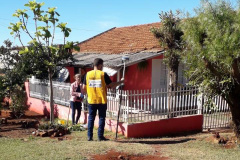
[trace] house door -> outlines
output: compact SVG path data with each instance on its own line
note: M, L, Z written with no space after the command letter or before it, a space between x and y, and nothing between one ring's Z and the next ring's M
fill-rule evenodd
M165 88L166 90L168 82L167 79L167 68L165 64L163 64L163 60L161 59L153 59L152 62L152 89L156 89Z

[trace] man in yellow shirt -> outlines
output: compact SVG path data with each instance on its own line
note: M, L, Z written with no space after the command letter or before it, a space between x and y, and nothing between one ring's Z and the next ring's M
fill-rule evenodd
M99 116L98 141L104 141L109 140L104 137L105 117L106 117L107 105L107 88L113 88L121 84L124 80L122 79L121 81L117 82L112 82L110 78L106 73L102 71L103 67L103 60L100 58L96 58L94 61L94 70L88 72L85 77L83 83L83 88L86 92L88 96L87 100L88 102L89 115L88 118L88 141L92 141L93 139L93 128L97 110L98 110Z

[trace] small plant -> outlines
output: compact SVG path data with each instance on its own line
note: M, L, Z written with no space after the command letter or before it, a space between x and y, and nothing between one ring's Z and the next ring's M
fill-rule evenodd
M26 94L24 90L21 86L17 85L16 85L11 92L11 101L12 101L10 105L10 109L15 117L18 118L20 118L23 114L24 116L25 111L29 108L28 107L26 104Z
M59 130L64 129L62 130L66 129L66 126L59 124L44 123L44 124L39 125L39 129L42 130L49 130L50 129Z
M76 124L78 125L74 125L68 128L70 131L85 131L86 129L86 127L85 126L81 124Z
M48 123L46 123L39 125L39 126L38 130L33 133L35 136L48 137L46 136L55 137L60 137L70 133L70 132L69 128L65 125L54 123L46 122Z

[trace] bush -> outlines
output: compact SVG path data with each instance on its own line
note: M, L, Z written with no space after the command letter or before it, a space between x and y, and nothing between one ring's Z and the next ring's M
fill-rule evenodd
M5 95L6 88L4 86L4 77L0 75L0 108L1 110L3 106L2 105L3 100L6 94Z
M0 76L0 101L1 103L4 97L5 90L4 83L4 77L2 76Z
M51 129L58 130L65 130L67 127L63 125L59 124L43 123L45 124L40 124L38 129L43 130L47 130Z
M81 124L76 124L78 125L74 125L70 127L69 128L70 131L85 131L86 130L86 126Z
M27 103L26 105L27 100L25 91L21 86L17 85L15 85L12 90L10 95L11 99L10 109L13 113L13 114L16 118L20 118L25 112L28 108Z

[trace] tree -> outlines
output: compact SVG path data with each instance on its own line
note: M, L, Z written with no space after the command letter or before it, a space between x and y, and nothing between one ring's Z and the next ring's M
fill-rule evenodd
M36 61L39 57L40 56L36 57L38 55L31 55L28 53L23 54L19 54L18 51L22 48L12 46L12 42L9 40L5 40L4 45L0 47L0 61L4 75L0 77L0 98L2 101L3 97L10 97L11 101L11 103L9 107L17 118L21 117L28 108L26 104L26 94L24 90L25 86L24 87L24 83L29 76L30 78L30 75L35 75L40 78L47 78L47 71L44 67L44 64L42 63L35 65L38 61ZM33 63L35 59L36 63Z
M34 59L33 57L28 54L21 54L21 55L18 53L21 48L15 47L12 46L12 42L9 40L5 40L3 46L1 46L0 51L0 61L3 67L2 69L4 73L5 85L6 86L7 86L10 90L12 85L13 86L17 84L21 86L25 81L28 75L34 74L34 66L32 66L32 59Z
M23 10L19 9L12 15L18 18L20 22L14 23L10 23L11 26L8 28L12 30L11 34L15 34L15 35L19 40L21 44L24 49L19 52L21 54L27 54L34 58L31 62L32 66L36 66L43 63L43 70L47 69L48 77L50 85L50 91L49 95L50 105L50 120L52 124L54 121L54 110L53 95L53 91L52 78L56 69L56 67L61 65L70 59L73 60L71 53L72 49L79 50L79 47L72 42L66 42L66 38L70 35L71 29L66 27L66 23L58 23L58 17L60 16L58 12L55 12L56 8L50 8L46 11L43 10L42 7L45 3L38 3L34 0L28 2L25 6L29 8L33 15L33 21L35 25L35 31L33 35L28 28L28 20L30 20L30 17L28 13L27 14L28 10L24 9ZM55 29L60 29L63 34L63 45L54 45ZM21 31L25 32L32 40L28 43L28 46L24 46L21 39L22 32Z
M26 104L26 94L24 90L24 83L27 77L27 73L31 73L31 68L29 68L26 64L26 67L23 67L25 63L29 57L25 55L19 55L18 53L18 49L13 47L12 46L12 42L8 40L5 40L3 46L1 46L0 51L0 61L1 63L3 68L2 68L4 75L0 77L0 98L2 101L3 97L10 97L11 101L11 104L7 103L7 105L11 110L14 116L15 115L17 118L21 117L28 108ZM25 68L24 70L22 69Z
M157 39L159 39L160 45L165 48L164 59L165 64L168 66L169 72L168 71L169 83L168 89L169 95L169 101L168 106L170 114L171 113L174 106L172 105L173 103L171 97L173 97L174 92L172 91L176 90L176 89L178 82L178 69L181 58L181 52L183 48L183 43L181 37L183 33L180 27L180 23L181 19L180 20L179 13L181 13L177 11L174 15L171 10L170 12L163 12L159 14L159 16L161 21L160 28L152 28L151 30ZM172 113L168 116L173 117Z
M223 97L229 105L232 114L232 118L234 125L234 130L236 135L240 140L240 35L240 8L235 9L231 4L223 0L220 0L214 3L204 0L196 11L196 17L188 18L181 24L184 32L184 38L187 44L186 53L186 60L188 68L187 74L192 84L200 86L208 96L213 97L218 94Z

